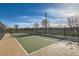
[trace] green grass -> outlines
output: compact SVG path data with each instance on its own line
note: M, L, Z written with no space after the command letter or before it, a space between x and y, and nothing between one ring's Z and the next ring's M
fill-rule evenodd
M48 41L51 39L49 38L48 38L40 36L34 36L36 35L32 36L28 36L16 37L19 42L27 52L28 53L30 53L38 50L51 44L56 41ZM49 39L49 40L45 40L48 39ZM53 39L53 38L52 37L52 39Z

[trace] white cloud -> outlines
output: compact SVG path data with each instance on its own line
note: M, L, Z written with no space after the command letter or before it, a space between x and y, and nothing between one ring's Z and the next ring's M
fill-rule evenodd
M35 23L38 23L40 28L41 26L41 21L45 18L41 16L21 16L14 18L18 21L16 22L14 22L11 26L13 29L14 25L18 24L16 25L19 25L19 29L20 28L33 27L34 22Z
M20 16L17 18L28 18L30 16Z
M28 23L37 23L41 21L41 20L45 18L41 16L18 16L20 17L16 17L16 21L17 19L20 23L20 21Z
M47 12L49 14L47 15L53 18L49 18L48 16L48 19L50 23L50 27L62 27L66 25L67 26L68 26L67 23L67 19L65 18L73 15L79 15L79 7L78 9L79 5L79 4L64 4L63 3L62 8L52 8L54 7L46 9L42 12ZM19 16L18 18L19 22L20 20L24 21L24 23L20 23L21 26L25 26L23 25L27 26L31 26L34 25L30 23L39 23L40 28L41 26L41 21L46 17L42 16L28 16L24 15L26 16ZM53 16L57 17L54 19ZM59 4L59 6L60 6L60 5Z
M13 23L11 26L13 29L14 27L14 25L18 25L19 29L20 28L32 27L33 23L27 23L15 22L17 23Z
M46 11L44 10L46 12L51 16L61 17L65 17L75 15L79 15L79 8L78 10L79 4L63 4L63 7L61 8L55 8L51 7L53 8L48 8Z
M19 18L26 21L23 23L22 22L18 23L13 23L16 24L17 24L21 27L32 27L34 23L39 23L39 27L42 27L41 23L44 18L45 20L45 17L37 16L36 17L30 16L22 16ZM66 23L62 24L61 21L62 23L62 19L56 18L58 19L49 18L48 16L49 24L50 22L50 27L63 27L64 24L66 24ZM28 23L27 20L30 21L32 22L30 23ZM30 18L29 19L29 17L30 17ZM24 18L25 18L25 19L24 20Z
M49 21L50 19L52 23L51 22L50 26L55 27L53 26L58 27L60 27L58 26L63 27L64 25L68 26L67 21L67 17L77 15L79 16L79 7L78 9L79 5L79 4L65 4L61 5L63 7L59 8L54 8L52 7L45 10L42 12L47 12L50 17L52 17L52 18L51 20L49 17ZM55 19L53 17L57 17ZM60 5L59 4L59 6L60 6Z
M63 24L51 23L50 22L50 27L56 28L55 27L59 28L66 27L64 26L68 27L68 25L64 23Z

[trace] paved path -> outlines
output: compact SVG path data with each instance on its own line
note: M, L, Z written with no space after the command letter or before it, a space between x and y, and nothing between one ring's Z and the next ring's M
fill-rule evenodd
M2 39L1 41L0 39L0 57L1 55L4 56L22 56L26 55L22 48L20 46L15 39L16 38L10 37L10 34L5 34L5 35Z

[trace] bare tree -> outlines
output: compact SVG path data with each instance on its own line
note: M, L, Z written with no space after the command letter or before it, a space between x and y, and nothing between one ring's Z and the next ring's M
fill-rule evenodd
M78 30L79 24L79 16L75 16L75 20L74 23L76 32L75 30L75 32L78 34Z
M45 13L45 19L41 22L43 23L41 23L43 28L48 28L49 27L49 23L47 17L47 13Z
M18 32L18 27L20 27L16 24L15 26L14 24L14 27L16 31L14 32Z
M48 30L47 30L49 27L49 23L47 17L47 13L45 13L45 19L41 22L43 23L41 23L43 28L45 29L45 33L46 35Z
M68 23L71 29L72 28L74 31L75 32L77 33L78 32L77 28L79 27L79 16L70 16L72 17L68 17Z
M77 28L79 27L79 16L70 16L72 17L68 17L68 23L71 30L69 31L72 32L73 38L73 42L75 42L77 40L74 38L75 34L79 34L76 32L78 32Z
M33 26L35 27L33 28L39 28L39 24L37 23L36 22Z
M34 33L36 33L37 35L38 31L39 25L40 24L36 23L33 25L35 29L34 28Z

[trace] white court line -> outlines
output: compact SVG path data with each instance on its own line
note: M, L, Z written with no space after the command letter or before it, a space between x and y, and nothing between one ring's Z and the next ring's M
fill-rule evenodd
M39 51L46 48L47 47L53 44L55 44L59 41L55 42L51 41L53 40L43 39L45 40L54 42L44 47L33 52L28 55L30 55Z
M53 43L49 45L44 47L33 52L28 55L30 55L40 51L41 50L42 50L48 47L49 46L51 46Z
M28 54L24 48L22 46L17 40L18 39L14 38L21 48L22 48L26 55L28 55Z
M54 43L52 43L44 47L33 52L28 54L24 48L22 46L17 40L18 39L14 38L23 50L26 54L27 55L29 55L34 53L47 47L57 42L54 42L52 40L44 39L46 38L42 39L45 40L49 41ZM53 39L54 39L54 38L53 37Z

